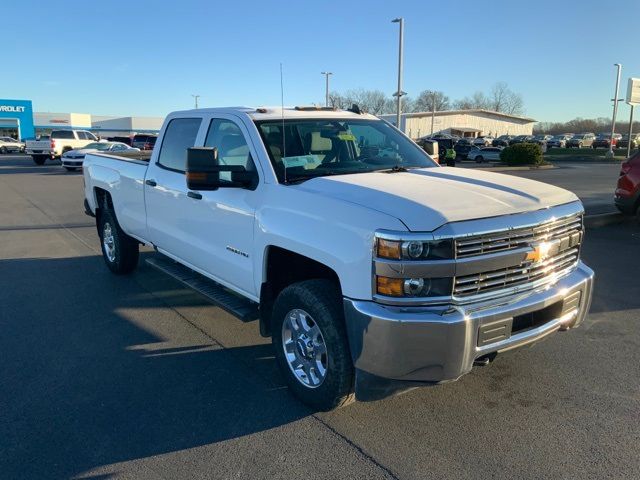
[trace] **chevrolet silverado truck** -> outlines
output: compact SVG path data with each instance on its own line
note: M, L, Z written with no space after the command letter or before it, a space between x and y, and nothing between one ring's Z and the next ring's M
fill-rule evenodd
M276 359L292 393L315 409L328 410L352 401L377 399L419 385L449 382L492 360L497 354L541 340L555 332L579 326L589 310L594 274L579 258L583 234L583 206L573 192L527 179L468 169L441 167L422 149L389 123L361 112L297 106L293 108L218 108L174 112L166 118L154 151L129 154L90 153L84 158L85 208L96 220L104 261L113 274L126 274L137 268L140 243L156 249L146 261L244 320L256 320L262 335L271 337Z
M87 145L98 141L98 138L91 132L84 130L53 130L48 138L44 139L26 140L26 153L32 156L33 161L38 165L43 165L47 159L59 158L65 153L72 150L82 148Z

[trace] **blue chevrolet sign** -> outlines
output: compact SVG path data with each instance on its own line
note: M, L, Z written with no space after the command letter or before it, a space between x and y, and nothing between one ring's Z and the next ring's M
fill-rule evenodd
M0 128L17 128L19 139L26 139L35 137L32 103L30 100L16 100L0 99Z

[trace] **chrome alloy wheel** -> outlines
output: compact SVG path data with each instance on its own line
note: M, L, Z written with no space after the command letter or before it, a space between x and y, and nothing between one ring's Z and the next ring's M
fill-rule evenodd
M116 258L116 249L113 235L112 228L109 222L105 222L103 229L103 241L102 241L105 253L107 257L110 262L115 262Z
M282 325L282 345L287 363L297 380L308 388L317 388L322 384L326 376L328 361L326 345L321 331L318 325L306 311L299 309L294 309L288 312Z

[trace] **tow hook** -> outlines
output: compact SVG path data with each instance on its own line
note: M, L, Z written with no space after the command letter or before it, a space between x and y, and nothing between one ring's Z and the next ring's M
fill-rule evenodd
M480 357L474 360L473 365L476 366L486 366L492 362L496 357L498 352L494 352Z

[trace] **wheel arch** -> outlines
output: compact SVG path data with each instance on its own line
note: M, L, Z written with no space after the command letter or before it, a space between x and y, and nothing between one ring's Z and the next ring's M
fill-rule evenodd
M274 301L282 290L291 284L306 280L317 279L326 279L335 283L341 293L342 289L339 276L335 270L323 263L301 254L275 245L268 245L265 249L263 264L263 280L260 291L260 332L262 336L269 336L271 327L271 315Z

